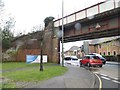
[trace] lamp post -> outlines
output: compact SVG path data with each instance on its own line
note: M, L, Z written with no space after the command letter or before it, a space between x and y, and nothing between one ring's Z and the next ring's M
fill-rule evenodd
M41 48L41 52L40 55L41 53L40 64L40 71L43 71L43 37L44 31L42 29L40 36L41 34L40 42Z
M64 24L63 26L64 22L63 18L64 14L64 1L62 0L62 66L64 66L64 44L63 46L64 40L63 41L64 38Z
M41 48L40 53L40 71L43 71L43 47L44 35L45 31L44 33L44 29L41 29L41 25L39 29L38 27L38 30L41 30L39 36L40 34L40 38L38 39L32 38L32 35L30 34L27 35L31 38L32 42L33 40L37 40L37 41L41 43L39 43L40 45L40 50ZM37 28L36 27L36 29L37 29Z

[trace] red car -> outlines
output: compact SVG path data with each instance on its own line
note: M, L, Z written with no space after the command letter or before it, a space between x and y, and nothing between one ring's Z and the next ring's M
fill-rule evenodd
M97 66L102 67L102 62L99 58L98 56L92 55L88 55L84 56L85 57L81 60L80 61L80 66L85 65L89 66L87 67Z

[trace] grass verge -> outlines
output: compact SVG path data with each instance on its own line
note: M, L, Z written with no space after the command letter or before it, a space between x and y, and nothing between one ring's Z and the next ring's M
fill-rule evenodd
M12 87L16 88L15 87L17 88L15 84L17 82L27 82L25 83L30 82L36 82L44 80L57 76L64 74L67 70L67 69L66 67L62 67L58 65L52 64L48 64L50 63L46 64L43 65L48 67L44 67L44 71L43 72L38 70L40 69L38 68L33 68L33 66L37 66L38 65L39 67L39 64L29 64L29 65L24 63L20 63L16 64L15 62L16 65L13 65L14 63L11 63L11 66L10 63L8 63L8 66L6 62L3 66L4 71L5 70L18 68L18 67L20 68L21 67L23 68L24 66L24 69L15 70L15 71L6 72L2 73L3 77L8 79L8 81L4 83L3 82L2 88L14 88ZM27 69L26 69L27 67L32 67ZM8 67L12 66L13 67L9 68Z
M2 63L2 70L7 70L19 68L31 67L35 66L39 66L38 62L37 64L28 64L24 62L10 62L8 63Z

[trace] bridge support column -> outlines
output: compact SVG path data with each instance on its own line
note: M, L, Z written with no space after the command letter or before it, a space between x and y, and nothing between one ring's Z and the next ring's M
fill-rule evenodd
M48 62L59 63L60 62L59 59L60 61L59 56L60 52L59 54L60 50L60 45L59 40L56 36L55 34L56 34L54 29L52 25L52 23L50 23L50 24L45 30L44 43L44 55L45 53L48 57Z

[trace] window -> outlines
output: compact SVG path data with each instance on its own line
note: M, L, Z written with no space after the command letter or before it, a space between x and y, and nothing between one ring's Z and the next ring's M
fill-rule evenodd
M110 52L108 52L108 55L110 55Z
M74 55L77 55L77 53L78 52L74 51Z
M113 55L116 55L116 52L114 50Z
M77 61L79 59L75 58L70 58L74 61Z
M97 56L93 56L93 59L99 59L99 57Z
M85 56L84 60L85 59L90 59L90 56Z
M102 54L105 55L105 52Z
M90 59L90 56L85 57L88 59Z
M70 61L72 59L70 57L66 57L65 60L66 61Z
M101 48L101 45L99 45L99 48Z

